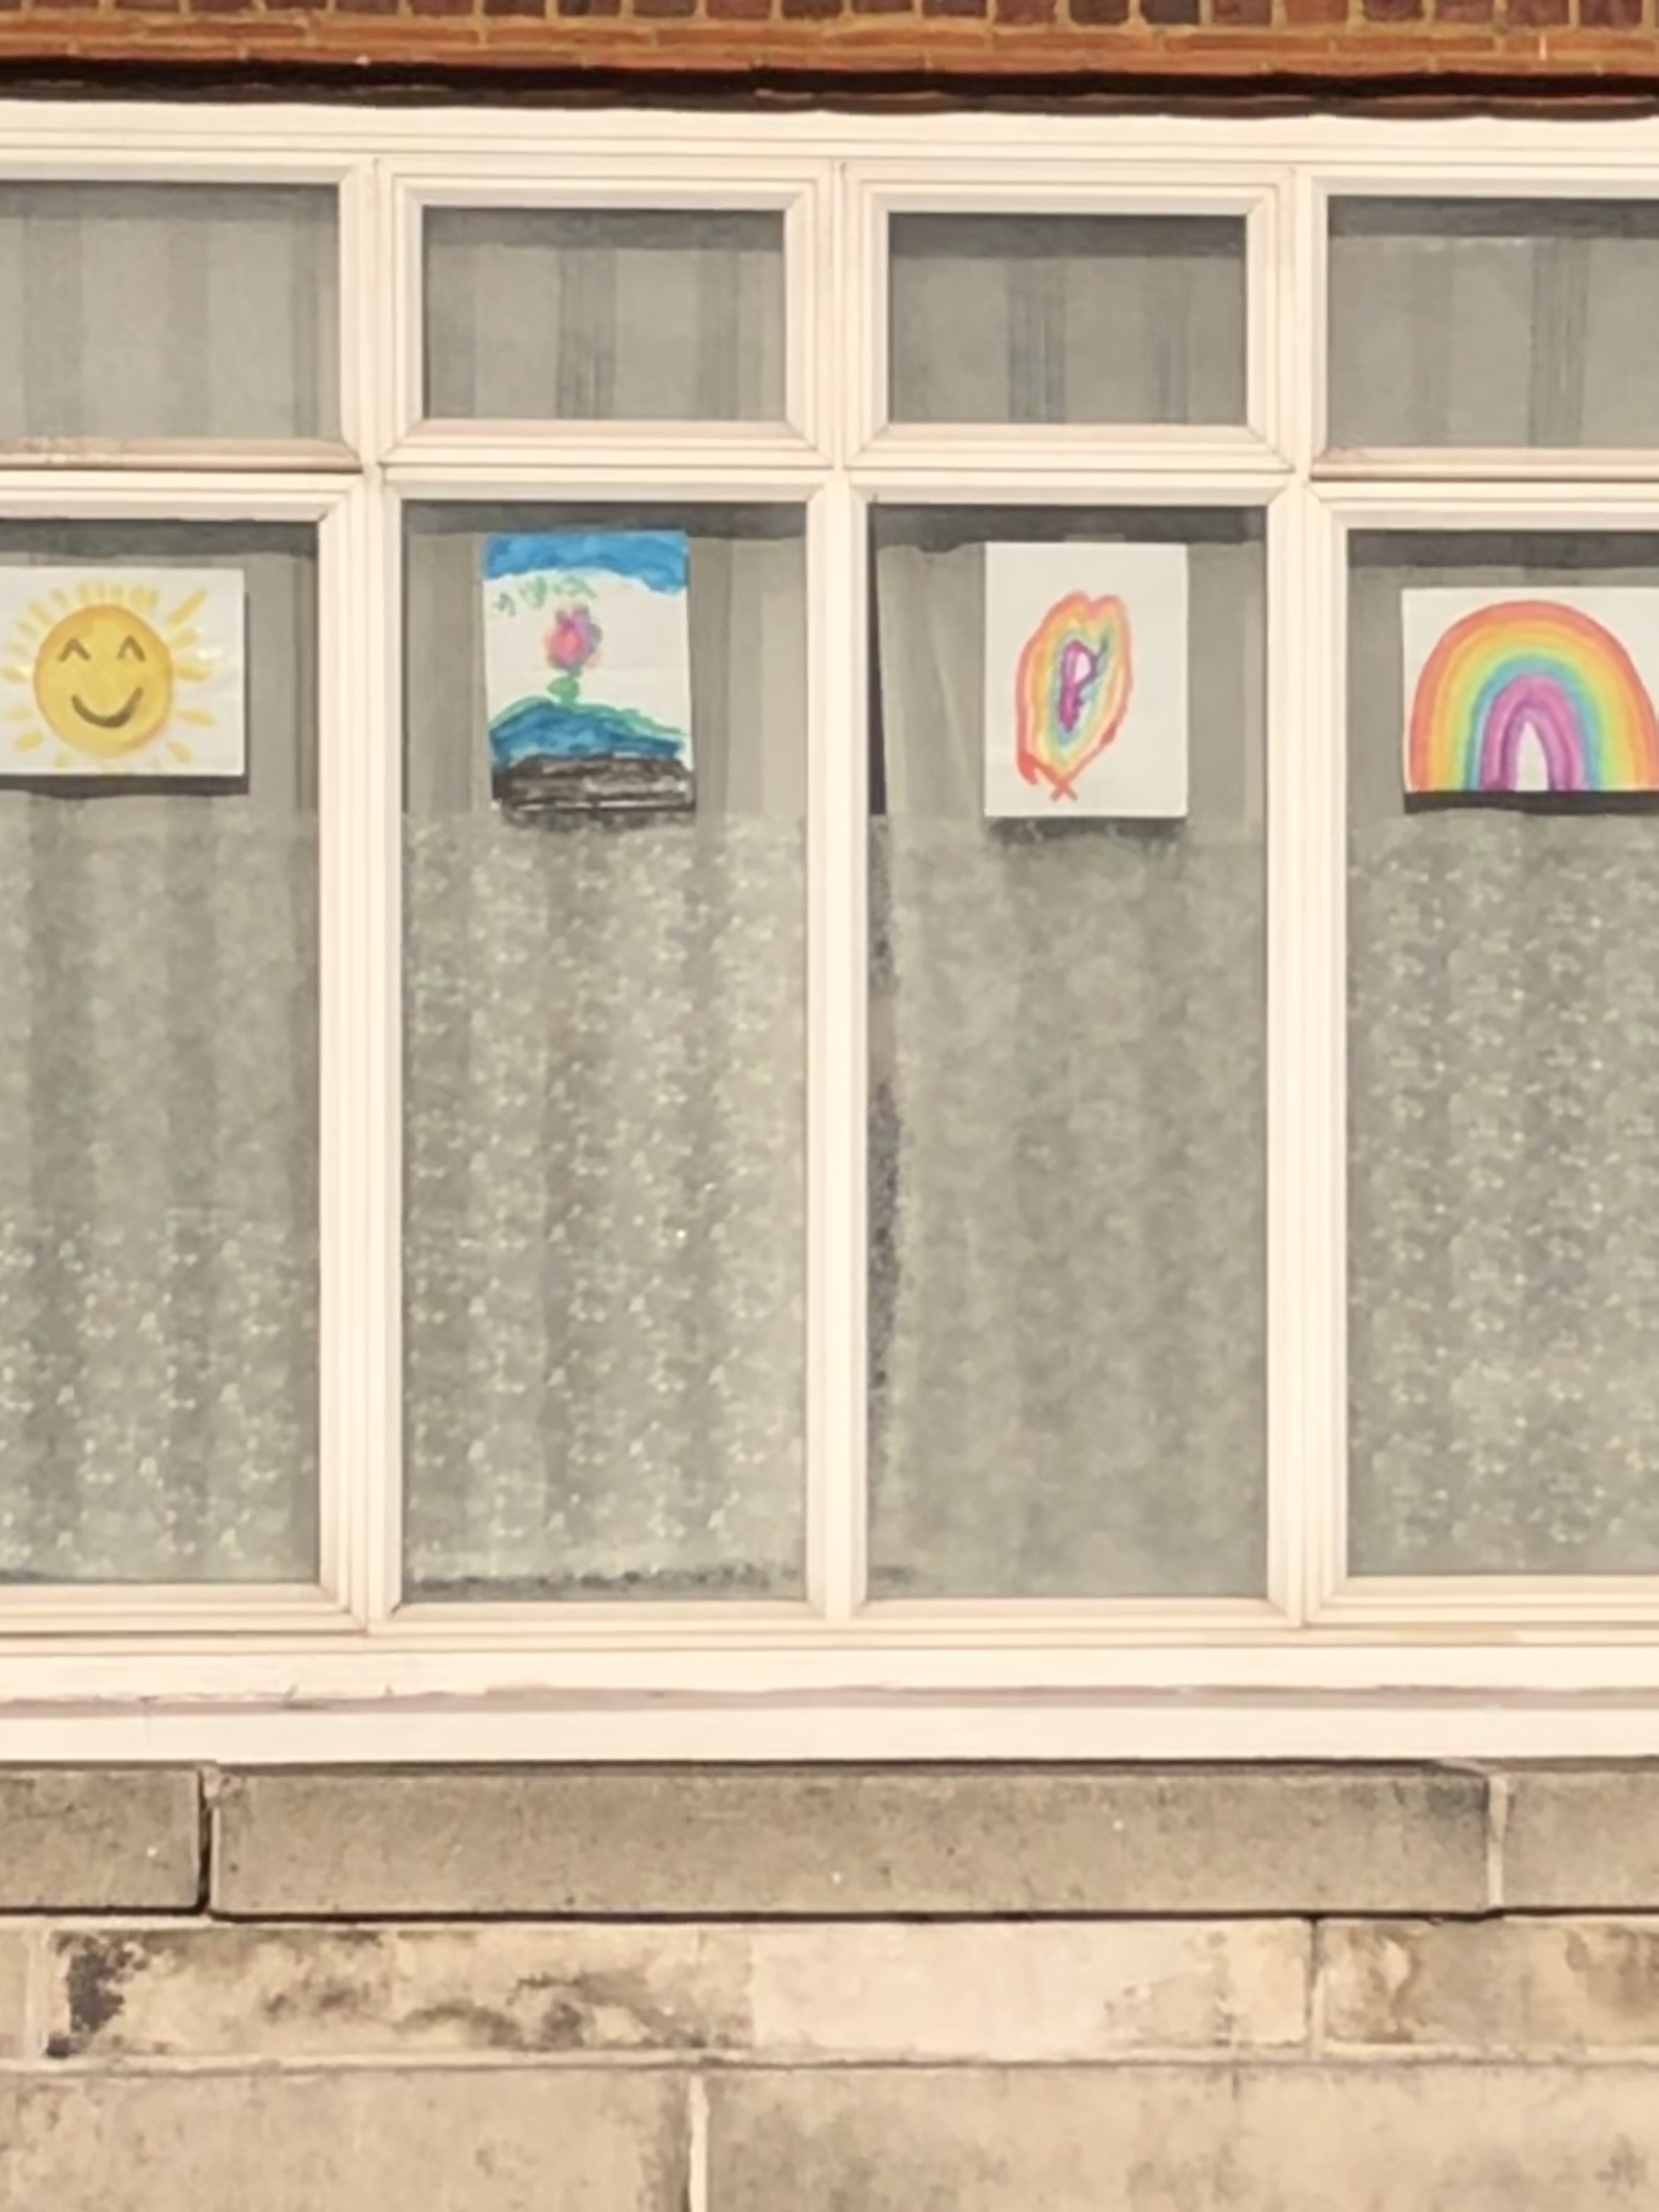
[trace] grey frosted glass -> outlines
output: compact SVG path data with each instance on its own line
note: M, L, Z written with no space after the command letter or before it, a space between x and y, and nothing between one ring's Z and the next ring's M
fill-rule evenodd
M803 1585L805 521L800 509L532 508L413 508L407 542L405 1255L407 1587L424 1598L662 1598L798 1595ZM490 804L485 741L478 568L483 534L566 527L688 530L696 813L622 823L514 824Z
M0 439L232 438L254 440L338 436L337 244L335 193L319 187L0 183Z
M14 1582L310 1582L317 1574L317 1054L316 568L309 532L249 526L29 524L0 520L0 563L116 561L240 569L246 580L249 774L246 789L204 794L175 788L74 797L0 787L0 1580Z
M1261 1594L1265 1576L1264 583L1259 519L1248 514L883 512L875 530L880 700L872 763L871 1044L871 1587L878 1597ZM981 811L985 542L1026 538L1183 542L1190 547L1191 814L1182 823L987 822Z
M1659 586L1659 537L1359 535L1351 576L1349 963L1350 1562L1358 1574L1613 1573L1659 1571L1659 817L1650 811L1407 805L1401 797L1401 592L1436 585Z
M1659 382L1652 370L1659 331L1659 205L1650 203L1346 198L1332 204L1329 251L1329 441L1333 447L1631 447L1659 444Z
M785 408L784 221L781 212L429 209L424 222L426 412L438 418L783 421Z
M1245 227L1241 218L909 214L890 218L889 416L891 422L1243 423L1246 395Z

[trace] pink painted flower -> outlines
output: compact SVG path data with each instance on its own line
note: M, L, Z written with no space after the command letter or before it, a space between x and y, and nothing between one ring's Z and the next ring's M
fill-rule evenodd
M547 663L567 675L577 675L597 654L602 634L586 607L576 605L558 608L544 641Z

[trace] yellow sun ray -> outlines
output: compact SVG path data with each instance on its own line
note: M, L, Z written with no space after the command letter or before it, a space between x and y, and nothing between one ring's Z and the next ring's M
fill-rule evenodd
M54 768L60 769L73 768L76 764L73 756L67 749L63 749L56 755L53 763Z
M36 749L45 742L45 733L37 727L18 734L15 743L15 750L19 752L26 752Z
M211 711L198 708L179 708L175 710L175 720L201 727L212 728L216 726L216 718Z
M67 592L60 588L54 588L50 595L52 605L58 610L65 611L71 610L73 603Z
M207 596L205 589L199 589L189 595L164 618L164 627L169 630L190 619L200 608Z
M175 652L184 650L200 643L200 633L192 627L175 632L169 630L167 641Z
M148 613L153 611L158 603L159 594L152 588L143 586L133 586L129 592L130 603L139 611Z
M174 674L181 680L187 682L202 682L207 680L213 672L209 666L199 662L179 660L174 663Z
M188 763L192 757L190 749L179 740L171 738L167 741L167 748L171 756L180 763Z
M5 718L8 721L28 721L33 720L35 710L33 703L17 702L7 707L4 711Z
M3 673L5 679L12 683L27 684L31 680L28 672L12 665L7 665L0 673Z

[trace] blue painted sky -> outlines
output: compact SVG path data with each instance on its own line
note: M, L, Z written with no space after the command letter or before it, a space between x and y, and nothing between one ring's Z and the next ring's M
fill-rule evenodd
M482 573L487 580L538 572L604 572L637 580L657 592L681 592L687 589L688 567L687 538L684 531L526 533L493 535L484 541Z

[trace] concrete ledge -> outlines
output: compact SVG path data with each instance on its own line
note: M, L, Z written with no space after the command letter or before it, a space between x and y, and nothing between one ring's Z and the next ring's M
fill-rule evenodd
M1474 1913L1487 1905L1486 1785L1478 1774L1432 1769L1293 1768L878 1770L704 1768L246 1772L226 1776L216 1800L211 1905L221 1914L246 1917L454 1916L510 1912L530 1916L817 1917Z
M0 1911L183 1911L198 1903L202 1850L200 1785L194 1771L156 1768L0 1768Z
M1424 2065L1128 2066L1091 2071L816 2071L716 2076L710 2083L711 2212L914 2212L918 2206L969 2212L1099 2212L1105 2206L1148 2212L1312 2212L1316 2206L1376 2212L1626 2212L1651 2204L1659 2179L1659 2077L1652 2068Z
M55 2080L0 2075L0 2201L21 2212L179 2212L179 2207L234 2207L234 2212L295 2212L358 2204L373 2212L683 2212L686 2186L684 2086L669 2075L641 2072L427 2070L394 2075L368 2072L162 2075L70 2074Z

